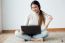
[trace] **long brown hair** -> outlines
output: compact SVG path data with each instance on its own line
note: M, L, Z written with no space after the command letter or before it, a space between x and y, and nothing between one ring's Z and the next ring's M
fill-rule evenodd
M38 22L40 26L42 23L42 21L45 25L45 18L44 14L42 10L40 10L39 17L39 22Z
M35 0L35 2L34 0L31 4L32 7L32 4L36 4L39 8L40 12L39 15L39 22L38 20L39 25L41 25L43 21L44 25L45 23L45 19L44 14L42 10L40 10L41 9L40 4L39 2Z

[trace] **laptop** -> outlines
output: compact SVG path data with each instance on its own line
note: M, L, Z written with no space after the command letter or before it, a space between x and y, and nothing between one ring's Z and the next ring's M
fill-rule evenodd
M29 26L21 26L21 30L25 33L23 34L27 34L34 35L42 33L41 32L41 27L37 25L31 25Z

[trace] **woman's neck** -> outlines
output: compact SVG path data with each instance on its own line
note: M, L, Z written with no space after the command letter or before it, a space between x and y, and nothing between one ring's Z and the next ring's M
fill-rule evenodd
M39 15L40 11L37 12L35 13Z
M34 12L33 10L33 14L39 15L40 12Z

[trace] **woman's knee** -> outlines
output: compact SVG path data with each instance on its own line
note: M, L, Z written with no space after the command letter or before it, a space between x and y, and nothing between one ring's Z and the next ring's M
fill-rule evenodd
M16 30L15 32L15 36L18 36L22 34L22 33Z
M47 38L48 36L48 34L47 34L42 38Z
M46 35L48 34L48 31L45 31L41 32L41 34Z
M15 32L15 36L23 39L30 40L31 40L31 37L20 32L16 31Z

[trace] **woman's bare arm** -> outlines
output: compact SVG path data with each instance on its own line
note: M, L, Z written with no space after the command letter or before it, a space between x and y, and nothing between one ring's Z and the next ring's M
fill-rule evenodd
M53 19L51 15L48 19L49 20L45 25L45 27L46 29L52 20Z
M45 16L47 16L47 21L44 26L44 28L48 28L48 26L53 19L53 17L52 16L45 13Z

